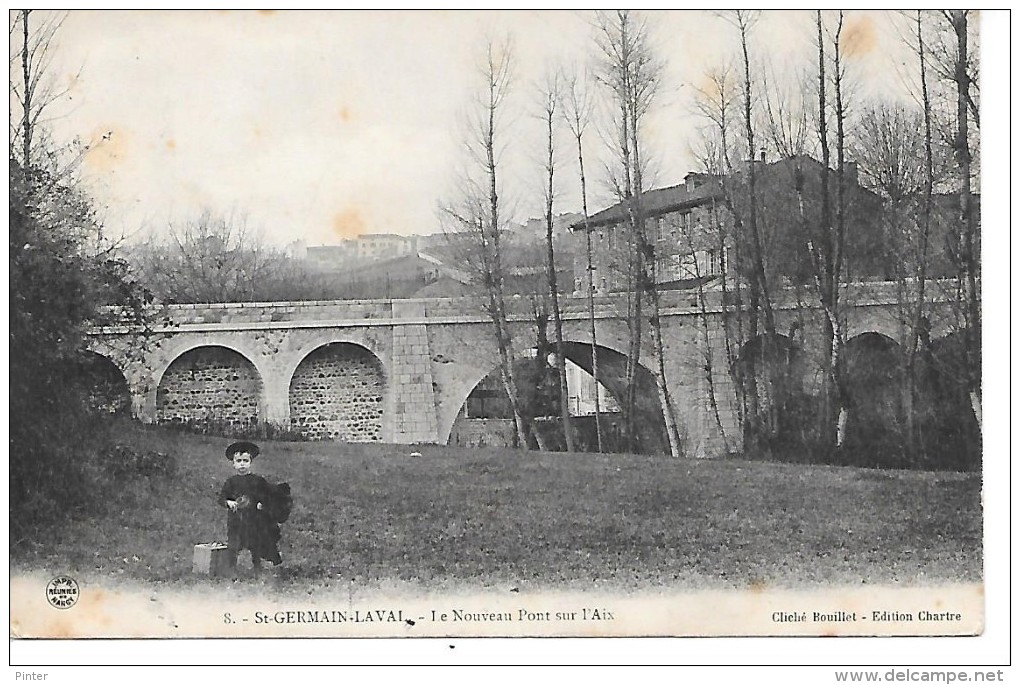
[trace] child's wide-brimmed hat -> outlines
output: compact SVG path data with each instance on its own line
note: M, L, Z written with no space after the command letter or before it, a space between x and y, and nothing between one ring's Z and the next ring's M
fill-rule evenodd
M226 448L225 455L228 460L232 460L235 454L244 453L248 453L253 460L257 457L260 451L258 445L247 441L239 441L232 444Z

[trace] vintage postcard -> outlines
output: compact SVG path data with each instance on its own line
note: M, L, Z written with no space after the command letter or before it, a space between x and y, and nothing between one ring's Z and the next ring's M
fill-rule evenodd
M997 461L1009 461L982 405L983 314L982 218L1001 212L1002 199L984 191L981 125L997 125L980 100L989 17L976 11L10 11L10 638L30 651L38 639L121 638L982 637L1002 597L989 595L986 525L1003 495Z

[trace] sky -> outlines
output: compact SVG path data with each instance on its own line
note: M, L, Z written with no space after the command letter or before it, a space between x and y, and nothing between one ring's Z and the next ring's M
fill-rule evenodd
M427 234L441 231L438 207L456 196L458 171L469 163L463 143L467 116L482 81L476 66L487 37L510 36L516 59L514 90L505 110L502 156L504 195L517 221L541 215L541 157L544 147L534 94L551 65L587 65L593 54L593 14L580 11L354 11L70 11L60 31L52 69L70 87L67 100L54 104L53 134L58 141L79 137L91 145L81 172L104 217L107 232L135 238L207 212L243 217L270 244L332 244L363 233ZM647 12L654 47L667 66L648 130L656 171L651 186L672 185L697 166L690 149L701 121L693 112L693 94L710 68L734 56L738 47L734 28L713 12ZM908 58L884 14L862 12L847 17L857 45L852 57L867 89L904 96L905 90L897 65ZM813 12L766 12L756 27L751 48L757 62L766 54L776 65L809 65L813 55ZM576 163L568 133L561 131L556 211L580 210ZM595 212L612 201L596 160L605 145L593 131L588 137L590 209Z

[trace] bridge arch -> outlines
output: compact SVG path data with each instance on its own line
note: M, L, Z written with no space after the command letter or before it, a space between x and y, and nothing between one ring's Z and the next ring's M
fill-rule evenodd
M755 336L739 347L731 369L744 404L740 411L744 417L742 428L744 444L762 448L784 450L811 442L813 429L812 418L818 401L814 395L821 386L821 372L813 363L797 335L789 336L777 333L770 339L765 333Z
M360 344L348 342L327 342L316 347L301 358L291 376L288 388L288 401L291 428L309 439L330 439L351 442L375 442L383 440L385 381L383 364L371 350Z
M493 362L466 379L460 397L459 410L447 434L447 443L478 444L486 439L493 439L498 443L506 443L513 431L512 416L500 376L500 364ZM559 416L559 382L553 359L546 359L534 345L520 352L514 360L515 376L520 389L534 388L541 396L526 398L526 412L529 418L555 418ZM627 355L612 347L597 344L598 376L595 380L591 342L564 341L564 357L581 371L575 378L584 377L602 387L618 408L625 405ZM637 374L638 392L637 419L645 428L639 437L641 451L656 452L666 449L665 430L654 374L640 363ZM614 447L623 450L622 420L606 420L604 427L604 440L617 443ZM553 444L561 440L557 426L548 438ZM470 427L469 420L490 421L489 426ZM609 402L601 402L601 414L611 414ZM595 449L594 422L592 418L591 437L591 449ZM583 424L584 418L574 413L574 418ZM567 392L575 392L576 388L570 387Z
M922 358L923 375L918 384L919 396L914 418L919 424L920 439L931 462L925 466L958 470L979 469L982 457L982 436L968 382L968 355L967 330L958 328L933 340ZM980 366L981 359L972 360Z
M891 466L902 465L905 433L902 388L900 383L901 367L901 347L891 336L875 331L867 331L848 339L844 348L843 365L848 407L843 448L846 460L861 466Z
M223 344L195 344L175 356L156 378L155 419L157 423L177 423L192 424L236 431L248 429L258 423L262 414L263 380L254 363L239 351Z
M89 394L87 400L93 409L110 414L123 414L130 411L131 403L131 393L127 379L123 371L110 357L95 351L89 351L82 368Z

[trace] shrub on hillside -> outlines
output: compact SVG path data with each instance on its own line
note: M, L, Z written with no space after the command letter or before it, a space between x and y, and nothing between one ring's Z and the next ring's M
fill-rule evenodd
M212 416L208 416L200 419L159 421L159 425L194 434L209 435L241 439L255 440L306 441L307 437L301 432L269 422L247 421Z
M27 172L12 159L9 171L9 271L10 293L9 340L10 440L9 474L11 527L22 530L90 507L104 486L97 460L107 441L106 422L89 408L88 360L94 355L87 350L87 331L92 327L113 323L144 324L147 295L132 283L125 263L113 257L109 246L104 244L89 199L41 168Z
M161 452L150 450L141 451L124 444L114 444L102 453L102 467L112 478L119 481L138 480L161 481L171 479L177 472L177 460L175 456Z

